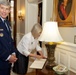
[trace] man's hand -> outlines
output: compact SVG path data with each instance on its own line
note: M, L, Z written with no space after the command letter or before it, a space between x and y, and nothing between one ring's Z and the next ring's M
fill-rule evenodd
M9 57L9 62L12 63L16 62L17 58L16 55L12 54L10 58Z
M36 55L34 56L38 59L45 59L47 57L40 55Z

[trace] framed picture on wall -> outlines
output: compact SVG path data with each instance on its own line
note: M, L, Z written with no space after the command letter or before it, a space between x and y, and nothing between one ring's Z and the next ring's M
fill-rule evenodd
M56 20L58 21L58 25L61 27L72 27L76 26L75 23L75 6L76 0L55 0L56 5L55 3L56 12L56 16L57 16Z

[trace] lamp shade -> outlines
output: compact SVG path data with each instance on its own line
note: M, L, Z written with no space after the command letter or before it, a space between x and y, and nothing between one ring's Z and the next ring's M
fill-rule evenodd
M39 38L39 41L50 42L59 42L63 41L63 40L59 32L58 27L58 23L53 21L54 22L49 21L49 22L44 23L43 30Z

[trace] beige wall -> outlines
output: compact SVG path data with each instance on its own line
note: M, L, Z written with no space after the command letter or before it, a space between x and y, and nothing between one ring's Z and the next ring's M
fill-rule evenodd
M64 41L66 41L66 42L74 43L74 36L76 35L76 27L59 27L59 30L62 36ZM45 20L44 20L44 22L49 21L52 16L52 8L53 8L52 3L54 0L43 0L45 4L44 4L44 7L43 8L44 8L44 11L43 11L44 14L44 11L47 11L45 12L46 14L42 16L46 16L44 17ZM47 9L45 10L45 9ZM54 13L54 12L53 13ZM46 17L46 18L45 17Z
M18 0L17 4L18 2L17 7L17 11L21 10L20 9L23 11L24 17L24 21L19 20L19 18L17 17L17 43L18 45L18 43L23 36L25 34L31 31L31 29L35 23L37 23L38 7L38 5L36 4L28 3L28 1L26 0L21 0L23 1L19 0ZM18 17L18 11L17 14Z
M76 27L59 27L59 30L65 42L66 41L66 42L74 43L74 36L76 35ZM33 27L30 25L31 23L33 24L33 23L36 23L31 18L32 15L31 16L29 12L33 11L33 8L31 6L33 6L32 4L28 4L28 7L27 7L28 9L27 10L28 10L27 15L29 13L29 15L27 17L30 15L29 20L25 20L26 22L20 22L20 21L18 21L18 28L17 30L19 34L19 32L23 34L29 31L30 29L29 30L30 26ZM43 23L47 21L50 21L51 17L52 17L52 10L53 10L53 0L43 0L43 20L42 21L43 21ZM25 7L25 2L26 0L20 1L20 4L22 4L21 7ZM37 11L34 5L35 11L36 13L38 13L36 12ZM26 26L25 26L25 23L26 23ZM19 4L19 1L18 1ZM36 15L34 17L36 16L37 17ZM19 7L18 8L19 9ZM30 11L30 10L32 10ZM30 21L28 22L28 21ZM26 14L26 13L25 13ZM29 24L30 23L30 24ZM29 24L29 25L28 24ZM28 26L27 25L28 25Z

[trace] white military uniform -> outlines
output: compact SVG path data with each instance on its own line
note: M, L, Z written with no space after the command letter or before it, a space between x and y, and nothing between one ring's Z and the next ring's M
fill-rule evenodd
M34 51L35 47L37 51L41 50L41 48L38 44L38 40L36 38L35 40L31 33L30 31L28 34L24 35L20 42L19 43L17 47L18 51L22 54L26 56L28 56L33 49Z
M41 48L38 44L38 40L36 38L35 40L31 33L30 31L28 34L24 35L20 42L19 43L17 47L18 51L16 54L18 59L14 64L13 68L13 72L17 73L18 74L26 74L27 72L29 59L29 55L32 51L33 50L36 48L37 51L41 51Z

